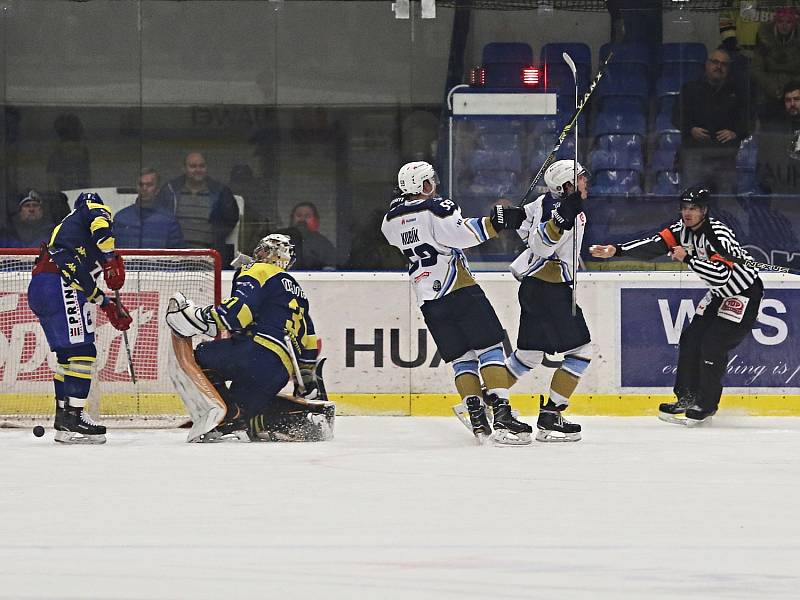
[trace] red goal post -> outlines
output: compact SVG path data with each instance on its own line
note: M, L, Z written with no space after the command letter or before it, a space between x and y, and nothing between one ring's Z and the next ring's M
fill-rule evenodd
M173 293L180 291L200 306L219 303L221 296L221 260L217 251L202 249L138 249L134 250L118 250L125 262L126 278L119 295L134 319L128 335L137 382L131 381L122 334L111 326L102 311L97 311L96 336L97 356L89 404L94 415L102 420L113 420L116 426L168 426L186 420L183 404L174 389L167 372L167 356L170 331L164 320L167 303ZM28 426L34 422L49 423L54 412L53 371L56 362L38 320L28 306L27 290L38 249L0 249L0 426Z

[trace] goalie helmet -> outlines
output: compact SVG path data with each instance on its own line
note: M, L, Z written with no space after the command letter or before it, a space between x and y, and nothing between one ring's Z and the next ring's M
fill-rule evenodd
M574 161L565 159L553 162L546 170L544 176L545 183L550 193L554 196L558 198L562 197L564 193L564 183L570 183L575 185L574 176L575 174ZM577 176L586 174L585 169L577 162Z
M424 185L424 181L431 181L434 186L434 191L439 182L435 171L432 165L423 161L416 161L404 164L398 172L398 187L403 195L413 195L423 193Z
M288 236L283 234L270 234L259 241L254 250L254 260L261 262L273 264L287 271L294 264L296 257L294 250L294 246Z

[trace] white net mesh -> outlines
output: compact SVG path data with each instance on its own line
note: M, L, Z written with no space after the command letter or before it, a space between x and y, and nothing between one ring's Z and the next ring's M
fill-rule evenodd
M164 321L168 298L178 290L201 306L220 302L220 267L218 255L211 250L120 250L125 262L126 278L120 297L134 320L127 334L137 382L131 380L122 333L111 327L102 311L98 311L96 330L97 359L89 401L90 410L97 419L114 421L115 426L164 426L187 420L183 405L173 388L167 372L169 329ZM0 250L0 426L25 426L35 422L47 423L54 413L53 371L56 365L55 354L50 351L43 331L27 302L27 290L37 252L33 250Z

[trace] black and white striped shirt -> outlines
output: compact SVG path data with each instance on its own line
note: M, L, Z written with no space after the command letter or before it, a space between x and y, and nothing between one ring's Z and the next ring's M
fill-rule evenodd
M732 230L725 224L713 218L707 218L697 231L687 228L680 219L668 228L676 240L687 252L691 258L687 260L687 264L711 289L712 295L724 298L742 294L758 280L758 272L755 268L734 262L736 259L753 260L748 252L740 246ZM617 245L617 256L626 255L634 258L649 259L664 255L669 250L662 234L658 234L652 237L632 241Z

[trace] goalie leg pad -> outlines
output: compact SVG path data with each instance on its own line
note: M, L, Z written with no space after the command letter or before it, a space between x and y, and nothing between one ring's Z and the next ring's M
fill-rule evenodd
M173 384L180 396L192 420L193 424L187 436L187 442L195 442L202 441L203 436L216 427L223 421L227 411L225 403L217 391L205 376L195 360L191 340L174 334L171 337L171 350L168 354L168 371Z
M185 337L190 337L200 334L214 338L218 335L218 326L210 314L209 307L203 308L199 307L182 293L177 292L169 300L165 319L170 328L179 335Z

